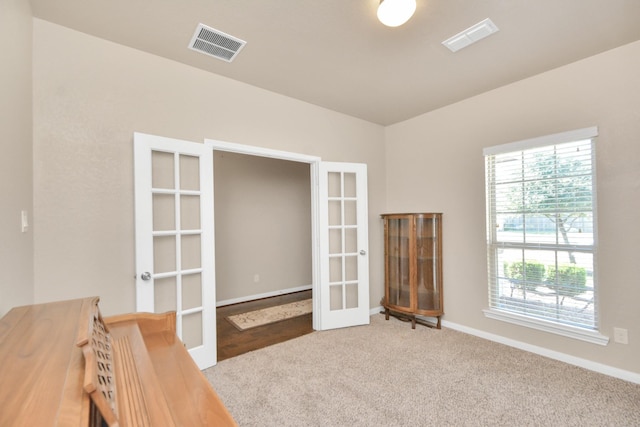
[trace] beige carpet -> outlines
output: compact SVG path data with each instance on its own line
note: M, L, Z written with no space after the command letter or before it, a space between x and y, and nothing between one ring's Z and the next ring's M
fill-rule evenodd
M204 372L240 426L489 426L640 426L640 386L448 329L437 330L419 326L413 331L409 324L395 319L385 321L383 315L373 315L370 325L308 334L296 339L222 361Z
M312 299L298 301L281 305L229 316L227 318L231 323L241 331L248 329L307 314L312 312Z

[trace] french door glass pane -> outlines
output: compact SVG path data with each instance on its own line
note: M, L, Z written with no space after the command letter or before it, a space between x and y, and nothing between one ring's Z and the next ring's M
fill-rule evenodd
M357 228L347 228L344 230L345 238L345 253L355 253L358 251L357 244Z
M329 261L329 281L333 283L342 281L343 278L342 273L342 257L331 257Z
M196 230L201 228L200 213L200 196L185 195L180 196L181 230Z
M342 229L329 229L329 254L342 254Z
M331 285L330 288L330 311L337 310L341 310L344 308L343 303L343 285Z
M180 157L180 190L188 190L195 191L199 190L199 158L195 156L191 156L182 154Z
M174 311L177 309L176 304L176 277L167 277L165 278L156 278L154 281L154 311L157 313L163 313L169 311Z
M156 274L176 271L176 236L154 236L153 239L154 267L154 273Z
M345 262L345 276L344 280L349 281L353 281L358 280L358 263L357 254L352 256L344 256Z
M333 226L342 225L342 202L339 200L331 200L328 204L328 210L329 208L328 217L328 221L329 226Z
M196 313L182 314L182 340L188 349L201 346L203 342L202 333L202 312L194 312Z
M337 172L328 172L328 197L342 197L341 182L341 174Z
M346 301L346 307L344 307L348 309L353 308L358 308L358 285L359 284L355 283L345 285L346 295L345 293Z
M153 213L153 231L166 231L175 230L175 196L168 194L153 194L152 198L153 206L152 205Z
M202 291L201 274L198 273L183 275L182 278L182 309L185 310L202 306Z
M356 185L356 173L344 173L344 197L353 198L357 196Z
M174 154L160 151L152 151L152 187L158 189L175 189Z
M345 220L345 225L357 225L357 205L355 200L344 200Z
M200 268L201 266L201 235L184 235L181 237L182 257L182 270Z

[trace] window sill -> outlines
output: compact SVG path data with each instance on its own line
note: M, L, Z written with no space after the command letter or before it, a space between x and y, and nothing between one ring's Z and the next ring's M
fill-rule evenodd
M498 320L555 334L604 346L608 344L609 340L608 336L603 335L596 331L590 331L568 326L555 324L544 320L530 318L525 316L493 309L483 309L484 315L488 318Z

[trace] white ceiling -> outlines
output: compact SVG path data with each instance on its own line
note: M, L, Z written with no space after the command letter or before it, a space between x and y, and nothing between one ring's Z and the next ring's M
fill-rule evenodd
M640 0L418 0L416 13L406 25L395 28L384 27L376 18L377 0L31 0L34 16L42 19L272 91L382 125L392 124L504 85L640 39ZM199 22L246 41L246 45L235 60L229 63L189 50L187 46ZM490 18L499 28L499 32L453 54L440 42L486 18Z

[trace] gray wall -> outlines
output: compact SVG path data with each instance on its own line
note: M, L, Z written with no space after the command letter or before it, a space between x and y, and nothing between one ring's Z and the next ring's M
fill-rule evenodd
M138 132L197 142L212 139L316 156L324 160L368 163L369 173L369 205L373 224L384 203L384 128L376 125L97 38L34 18L34 178L35 220L38 231L35 235L35 302L100 295L104 315L135 311L132 135ZM375 265L371 269L371 305L377 304L382 295L382 269ZM370 234L371 259L382 259L380 231L372 227ZM274 243L270 242L261 251L269 251ZM261 270L248 272L251 279ZM271 276L265 272L264 281Z
M640 373L640 322L637 250L640 234L639 222L640 118L640 41L385 128L35 19L33 25L33 148L29 145L31 124L29 93L31 30L28 1L0 2L0 40L11 65L0 70L2 137L5 153L0 170L3 200L0 225L3 242L0 312L19 304L100 295L105 315L134 311L133 192L132 136L135 131L200 142L208 138L319 156L326 160L368 163L369 178L371 307L378 306L382 293L382 229L378 214L385 211L444 211L445 321L619 369ZM482 315L487 299L482 147L594 125L601 129L597 143L600 311L602 332L611 336L613 326L629 329L629 345L613 343L602 347L491 320ZM33 196L33 234L19 234L19 210L29 207Z
M0 5L0 52L2 52L2 64L0 68L0 145L2 152L0 159L0 268L2 274L0 281L0 316L4 315L11 307L33 303L34 294L33 281L33 184L32 145L32 22L29 0L1 0ZM26 210L30 223L29 231L23 233L21 229L21 210Z
M445 320L477 330L634 372L640 373L640 311L638 307L640 296L638 261L640 194L640 79L640 42L636 42L466 100L387 128L387 202L390 210L444 212L444 294ZM597 207L599 235L598 274L600 323L602 333L613 337L613 327L627 328L629 333L629 345L611 342L605 347L484 318L482 310L488 306L483 148L495 145L591 126L599 126L599 136L596 141Z
M309 164L216 151L214 157L216 268L216 293L218 302L312 285L310 168Z

